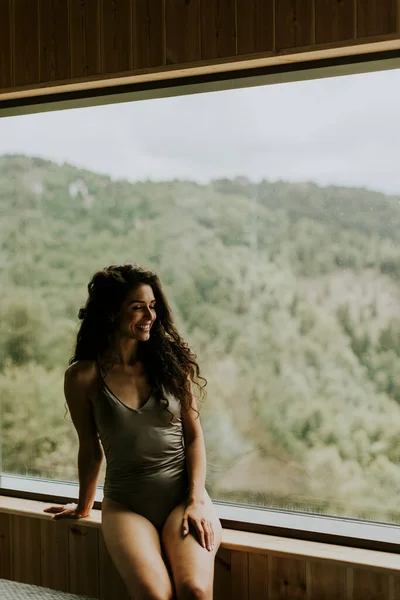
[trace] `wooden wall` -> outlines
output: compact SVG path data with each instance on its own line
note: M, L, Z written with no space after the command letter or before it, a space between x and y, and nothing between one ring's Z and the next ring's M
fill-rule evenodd
M144 69L167 68L171 66L198 65L233 60L246 56L272 55L303 48L311 50L322 47L353 44L360 40L382 40L400 36L400 3L396 0L0 0L0 92L27 86L37 86L56 81L67 81L139 72Z
M79 525L70 521L55 521L45 518L0 513L0 577L90 596L106 600L129 600L125 589L107 553L99 527ZM234 551L221 547L216 559L214 600L400 600L400 574L366 568L362 569L311 560L304 560L264 553Z

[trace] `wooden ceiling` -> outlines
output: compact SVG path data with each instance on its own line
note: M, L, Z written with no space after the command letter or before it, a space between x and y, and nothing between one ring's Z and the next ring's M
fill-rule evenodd
M321 49L356 46L363 42L400 41L400 3L395 0L0 0L0 94L12 90L32 89L45 85L75 81L85 81L130 75L157 70L181 69L189 65L193 68L261 57L288 56L300 51L309 52Z

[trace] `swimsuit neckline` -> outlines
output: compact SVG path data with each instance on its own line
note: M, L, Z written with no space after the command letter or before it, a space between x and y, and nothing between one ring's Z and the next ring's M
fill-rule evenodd
M129 410L133 412L139 413L143 411L144 408L148 405L152 398L154 394L154 390L153 389L149 396L145 402L140 408L136 409L129 406L124 403L110 388L105 381L103 377L102 379L104 386L113 397L124 407Z

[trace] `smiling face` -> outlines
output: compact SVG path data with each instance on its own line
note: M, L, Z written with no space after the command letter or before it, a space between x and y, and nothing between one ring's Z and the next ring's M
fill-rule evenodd
M119 324L119 333L125 336L140 341L149 340L151 328L156 318L155 299L152 287L144 283L133 289L128 293L121 306Z

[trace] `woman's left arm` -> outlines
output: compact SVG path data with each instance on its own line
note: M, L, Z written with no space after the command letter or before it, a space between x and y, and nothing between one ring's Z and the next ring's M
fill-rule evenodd
M214 535L212 519L209 504L205 500L206 456L204 438L199 416L197 410L196 400L193 395L192 400L192 407L188 413L182 415L183 430L185 442L187 468L189 484L189 491L186 509L184 513L182 526L184 537L189 533L189 521L193 524L198 534L201 545L209 551L213 550L214 546Z

